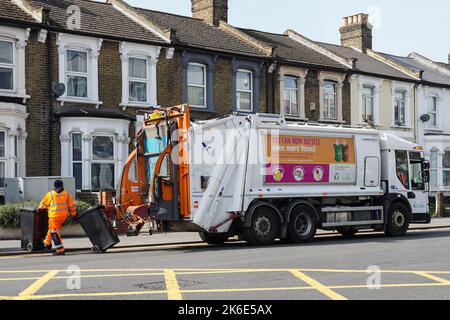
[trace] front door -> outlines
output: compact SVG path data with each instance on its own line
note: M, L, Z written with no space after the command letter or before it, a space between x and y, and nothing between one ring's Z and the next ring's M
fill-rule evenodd
M426 184L424 162L421 156L421 152L409 152L409 168L410 186L410 190L408 196L412 208L413 214L429 214L429 198L427 189Z

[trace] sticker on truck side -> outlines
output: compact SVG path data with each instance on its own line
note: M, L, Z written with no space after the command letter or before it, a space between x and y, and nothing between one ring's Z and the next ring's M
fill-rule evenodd
M321 184L325 183L338 184L348 184L355 183L356 179L356 163L355 150L353 138L340 138L324 137L302 136L272 135L268 134L265 139L267 146L265 184Z

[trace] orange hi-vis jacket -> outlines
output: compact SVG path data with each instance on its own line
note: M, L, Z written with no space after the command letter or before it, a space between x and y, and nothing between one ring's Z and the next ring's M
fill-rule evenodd
M62 191L60 194L55 191L49 191L45 196L41 202L39 206L40 209L48 208L48 215L49 219L53 219L57 218L66 217L70 214L72 217L76 216L76 206L71 195L66 191Z

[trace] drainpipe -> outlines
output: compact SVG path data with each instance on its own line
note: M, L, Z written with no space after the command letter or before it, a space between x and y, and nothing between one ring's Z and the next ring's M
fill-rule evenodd
M43 16L44 17L43 22L47 31L47 61L48 69L47 73L49 109L48 110L48 120L49 142L49 149L48 162L49 168L48 172L49 176L53 176L53 155L54 151L53 140L53 124L54 116L53 112L54 107L53 102L53 94L52 85L53 87L52 74L53 62L52 55L51 38L49 16L49 10L44 9Z

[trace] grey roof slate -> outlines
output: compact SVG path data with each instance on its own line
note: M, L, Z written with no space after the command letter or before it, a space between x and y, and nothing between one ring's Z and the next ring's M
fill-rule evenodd
M115 9L112 5L105 3L86 0L29 0L34 6L46 8L50 10L50 14L49 18L52 26L63 29L67 29L67 21L70 16L66 11L72 4L81 8L81 30L76 30L83 34L101 36L132 41L139 41L160 44L165 43L161 38L147 30ZM5 16L9 17L15 20L26 22L36 22L9 0L0 0L0 6L3 8L0 11L0 17Z
M368 55L349 47L346 47L338 45L318 42L319 45L323 46L329 50L332 51L341 56L350 59L354 58L358 59L356 63L356 69L361 72L368 73L381 76L387 76L412 81L410 80L418 81L413 77L408 75Z
M266 44L276 46L275 53L276 57L286 60L307 64L312 64L316 65L342 69L346 69L346 66L314 50L290 38L288 35L276 34L256 30L240 29L241 31L257 40Z
M268 56L256 47L220 28L209 24L199 19L162 12L139 8L134 8L138 13L144 16L163 29L176 29L176 38L179 44L204 49L220 51L226 51L239 54L250 55L262 57Z
M395 61L412 70L417 71L423 71L423 80L432 83L439 84L450 85L450 76L448 76L431 68L428 66L412 58L408 57L403 57L382 53L380 53L384 56Z
M36 20L30 15L26 13L16 5L11 2L11 0L0 0L0 19L17 20L24 22L31 23L36 23Z

